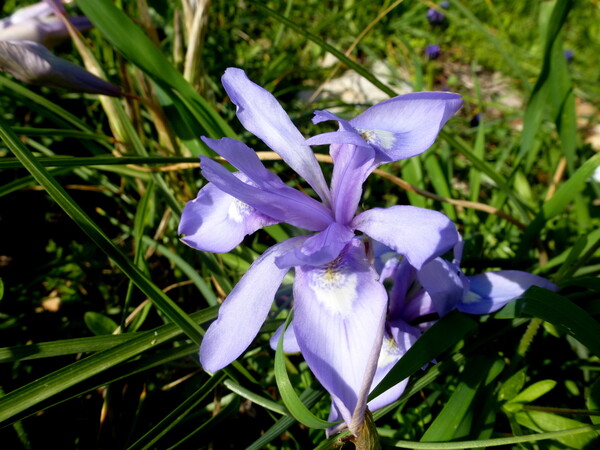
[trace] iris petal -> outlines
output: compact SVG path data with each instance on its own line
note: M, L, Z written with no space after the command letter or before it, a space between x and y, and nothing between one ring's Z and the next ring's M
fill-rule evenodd
M423 266L417 275L418 280L430 296L439 315L442 316L453 310L462 299L465 293L465 285L461 276L462 272L458 267L441 258L436 258Z
M351 225L356 229L362 231L370 237L386 245L406 257L412 266L419 269L427 262L435 257L443 254L452 248L459 239L457 230L452 222L442 213L411 206L394 206L386 209L376 208L365 211L354 218Z
M432 145L443 126L462 105L461 97L456 94L444 92L421 92L403 95L385 101L371 107L352 120L346 121L326 111L316 111L313 122L317 123L327 120L336 120L340 125L340 130L315 136L306 141L311 145L334 144L351 144L359 146L370 146L377 151L377 164L405 159L422 153Z
M354 236L353 231L348 227L340 224L336 222L332 222L326 229L307 238L303 245L277 259L276 263L287 267L308 265L313 266L323 265L337 258L340 253L346 245Z
M293 325L290 325L285 331L283 339L283 351L286 353L297 353L301 352L300 348L298 345L296 337L294 331ZM272 349L276 350L282 332L286 324L282 324L275 332L271 337L269 342Z
M222 78L222 82L233 103L237 106L237 117L246 129L261 139L264 143L281 156L283 160L309 183L325 203L329 203L329 192L321 169L310 147L305 144L305 140L273 95L250 80L242 69L228 68Z
M337 222L344 224L348 224L356 213L362 193L362 186L367 177L376 167L374 150L368 147L357 147L353 145L331 145L331 153L334 163L331 185L331 192L334 214Z
M182 214L178 232L184 235L181 240L188 245L199 250L222 253L230 251L242 242L244 237L263 227L275 224L277 221L261 213L255 209L220 190L214 184L209 183L199 191L197 198L187 203ZM235 176L243 181L248 181L243 174L237 173Z
M458 310L472 314L485 314L494 312L520 296L531 286L536 286L554 291L558 291L558 286L543 278L535 275L520 271L505 270L507 271L493 271L478 275L468 277L470 284L470 290L457 306Z
M210 181L221 190L249 205L266 215L276 220L289 223L298 227L313 231L319 231L325 229L333 220L331 211L322 204L303 193L286 185L280 181L279 187L271 186L269 190L264 190L238 180L234 175L222 166L209 158L200 156L202 173L206 179Z
M374 375L382 339L387 297L384 287L377 281L378 277L366 258L363 243L355 238L335 262L318 268L305 266L296 268L296 279L294 285L295 311L293 324L296 337L304 358L319 381L328 391L351 431L355 432L361 424L366 405L366 397Z
M376 387L379 383L389 372L400 359L416 341L421 334L419 330L402 321L395 321L388 324L389 331L385 334L378 363L377 371L372 384L372 388ZM409 379L406 378L369 402L368 406L371 411L379 409L397 400L404 391Z
M203 142L225 159L236 168L243 173L257 185L264 189L271 185L278 187L282 184L281 180L273 173L266 169L262 162L251 148L239 141L229 138L223 138L218 140L202 137Z
M399 96L385 101L373 106L349 122L368 142L380 152L381 158L385 162L401 160L422 153L432 145L442 127L462 105L461 97L456 94L444 92L420 92Z
M275 258L299 245L304 241L305 237L298 237L289 239L273 246L257 259L233 289L220 307L218 317L209 327L202 341L200 349L200 361L205 370L214 372L226 366L239 357L254 339L267 316L276 293L289 268L280 268L275 265Z

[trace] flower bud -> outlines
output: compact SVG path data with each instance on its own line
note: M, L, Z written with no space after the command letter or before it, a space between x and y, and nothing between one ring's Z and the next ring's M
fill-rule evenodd
M0 41L0 70L9 73L22 82L56 88L61 88L74 91L91 93L110 96L117 96L121 94L119 88L101 79L87 71L83 68L69 61L57 57L39 43L31 41Z

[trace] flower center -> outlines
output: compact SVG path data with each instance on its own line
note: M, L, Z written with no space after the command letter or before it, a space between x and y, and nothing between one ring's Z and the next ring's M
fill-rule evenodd
M311 275L310 284L317 300L327 309L331 312L346 315L350 313L353 302L357 296L357 275L350 270L346 262L339 258L324 266L313 270Z
M385 150L390 150L392 147L396 139L393 133L388 131L383 130L365 129L355 129L358 133L366 142L370 144L384 149Z

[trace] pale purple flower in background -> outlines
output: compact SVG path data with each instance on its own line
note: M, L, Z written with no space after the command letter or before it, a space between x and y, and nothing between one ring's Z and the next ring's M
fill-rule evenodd
M334 164L331 189L327 185L311 148L273 96L249 80L241 69L226 69L222 80L243 125L272 149L311 186L321 201L288 186L278 177L267 170L252 149L233 139L203 139L206 144L240 171L233 174L208 157L201 157L202 173L209 182L184 209L179 229L183 242L199 250L225 253L239 244L245 236L267 225L284 222L312 232L274 245L255 261L221 306L217 320L211 324L201 344L200 361L206 370L213 372L231 363L250 345L267 316L276 293L286 273L295 267L294 296L294 316L291 327L297 345L315 376L332 396L335 406L351 431L356 432L362 423L369 389L373 378L384 332L387 293L370 261L362 239L354 235L356 230L385 243L420 268L433 257L452 248L459 238L455 227L444 214L410 206L396 206L385 209L377 208L355 215L366 176L380 163L404 158L425 151L433 142L440 128L461 105L459 97L453 94L417 94L389 100L373 107L348 123L361 124L361 130L341 135L337 132L324 134L336 144L331 147ZM387 140L381 146L378 138L383 134ZM328 118L339 118L321 111Z
M53 11L50 5L44 1L42 1L18 9L9 16L0 19L0 29L4 29L31 19L38 19L50 15Z
M57 15L63 13L64 9L61 2L52 0L47 1L40 2L18 10L10 16L5 18L0 21L0 40L24 40L37 42L47 47L52 47L70 36L63 20ZM68 17L73 26L80 31L84 31L92 27L91 22L85 17Z
M103 80L87 71L83 68L69 61L55 56L46 48L38 43L30 41L0 41L0 70L10 74L19 80L27 83L65 89L72 91L84 92L112 96L118 96L122 93L119 88Z

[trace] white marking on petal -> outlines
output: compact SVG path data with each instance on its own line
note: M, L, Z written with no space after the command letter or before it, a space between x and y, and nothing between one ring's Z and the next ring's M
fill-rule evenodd
M337 259L332 262L320 268L312 270L310 276L309 283L317 300L331 313L347 316L351 313L353 303L357 296L357 292L358 276L349 269L344 261Z
M384 367L396 362L400 358L401 354L400 349L396 342L394 338L390 336L386 336L383 341L377 365L379 368Z
M242 223L246 217L252 213L256 209L249 205L237 199L235 199L230 205L228 211L228 218L237 223Z
M380 147L386 150L390 150L393 146L396 139L393 133L389 131L383 130L377 130L358 129L356 130L364 140L370 144Z

